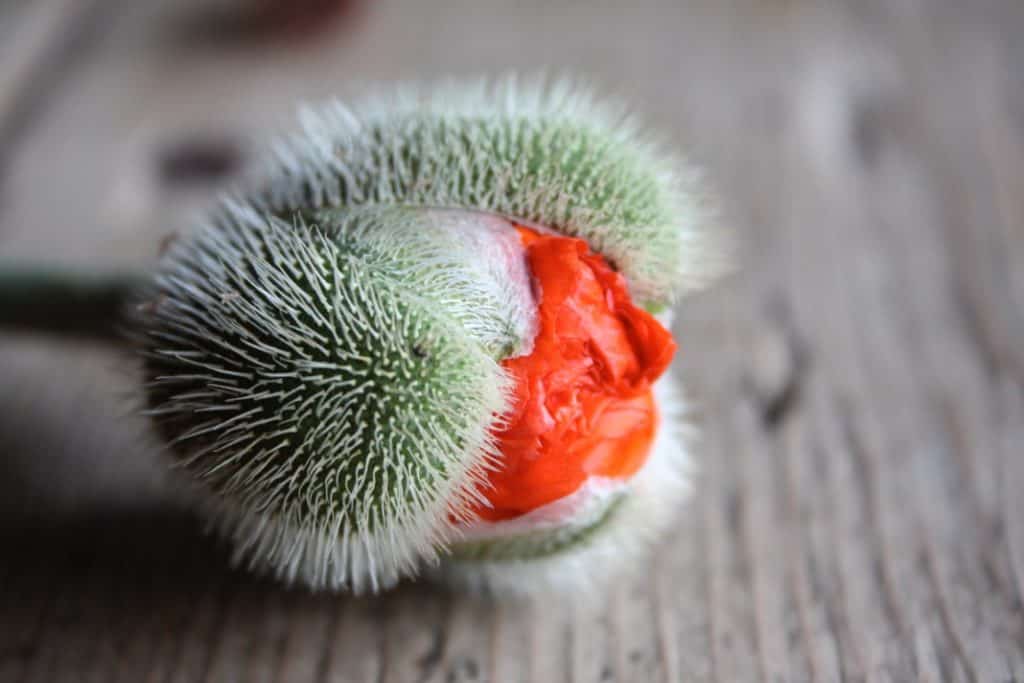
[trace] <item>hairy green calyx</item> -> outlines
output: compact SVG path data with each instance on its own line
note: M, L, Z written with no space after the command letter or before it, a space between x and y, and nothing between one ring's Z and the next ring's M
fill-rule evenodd
M517 326L514 312L503 309L501 299L491 297L479 263L467 261L454 219L398 211L313 214L316 225L264 217L247 207L234 205L197 235L171 248L154 287L144 322L149 411L183 467L214 493L220 523L236 540L237 552L285 577L316 586L378 586L412 570L418 559L432 557L449 536L449 517L459 517L491 456L488 431L503 409L504 378L496 354L519 343L528 321Z
M302 132L277 146L262 198L270 208L287 211L295 208L388 205L460 208L489 211L583 238L627 276L634 297L652 308L666 305L677 293L702 284L720 265L704 231L697 230L706 212L693 188L692 172L647 139L622 111L596 102L587 92L566 84L523 85L511 79L494 85L444 86L425 92L410 88L391 96L368 100L349 108L338 103L317 112L305 112Z

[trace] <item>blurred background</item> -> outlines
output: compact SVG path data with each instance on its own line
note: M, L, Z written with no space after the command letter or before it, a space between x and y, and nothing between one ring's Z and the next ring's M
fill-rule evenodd
M679 305L674 332L700 438L698 491L647 572L591 604L556 611L541 605L493 605L414 584L377 598L309 596L228 569L224 550L174 495L133 408L133 362L114 350L20 335L0 335L0 681L876 681L1024 682L1024 4L1013 0L553 0L3 0L0 4L0 261L43 262L94 268L142 267L250 159L254 146L290 124L297 104L356 93L369 82L540 71L580 74L633 107L665 140L700 166L721 207L718 226L735 235L737 272L720 285Z

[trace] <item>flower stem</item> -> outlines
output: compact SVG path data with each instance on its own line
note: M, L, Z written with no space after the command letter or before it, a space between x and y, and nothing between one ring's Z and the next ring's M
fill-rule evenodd
M118 341L122 336L125 316L143 277L132 273L101 273L67 270L56 267L39 267L5 264L0 266L0 332L9 330L50 334L61 337L86 338L111 342Z

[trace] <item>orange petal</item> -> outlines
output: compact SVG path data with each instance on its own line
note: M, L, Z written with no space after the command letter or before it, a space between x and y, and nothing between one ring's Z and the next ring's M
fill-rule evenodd
M503 366L515 379L514 403L505 428L495 434L502 459L502 468L489 474L489 486L481 491L493 507L480 506L473 512L482 519L494 521L515 517L575 492L590 477L626 479L636 473L646 460L659 421L650 384L665 371L677 347L671 335L653 316L632 304L624 277L614 271L600 255L591 252L584 240L544 234L519 226L538 297L538 332L531 354L503 361Z

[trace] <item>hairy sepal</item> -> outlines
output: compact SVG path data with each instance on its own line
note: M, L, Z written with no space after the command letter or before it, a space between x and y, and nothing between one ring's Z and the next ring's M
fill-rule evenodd
M722 269L719 236L710 229L710 211L693 169L666 151L666 146L646 135L622 106L599 101L590 90L567 81L522 81L511 77L496 82L444 83L431 87L409 85L348 104L337 102L302 112L302 130L273 147L273 160L263 168L257 181L260 198L271 211L297 208L390 205L457 208L492 212L583 238L627 276L634 298L650 308L663 308L679 294L701 286Z
M500 348L522 346L532 321L508 301L493 297L493 285L481 273L523 278L513 258L483 266L453 219L402 210L293 214L291 223L236 201L229 204L203 228L170 247L141 312L149 413L176 460L203 492L213 525L233 540L238 562L269 570L280 578L315 588L379 589L437 559L476 498L495 457L491 435L507 406L508 380L497 362Z

